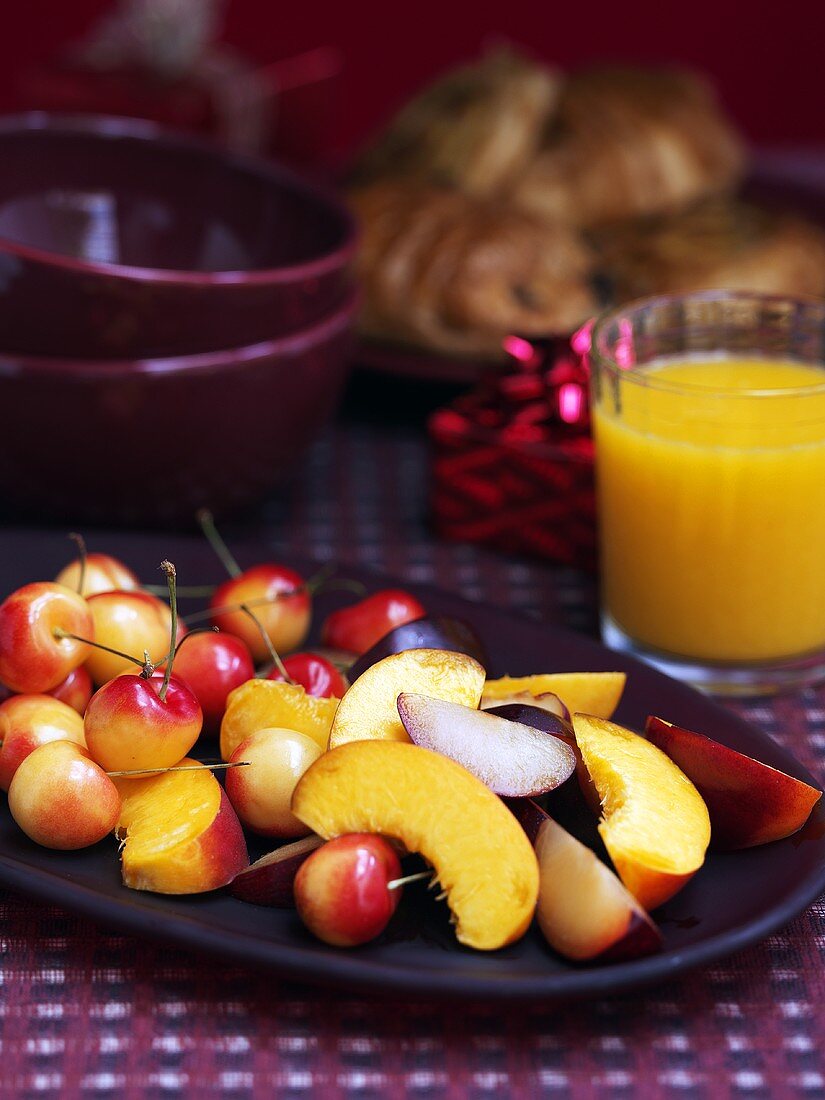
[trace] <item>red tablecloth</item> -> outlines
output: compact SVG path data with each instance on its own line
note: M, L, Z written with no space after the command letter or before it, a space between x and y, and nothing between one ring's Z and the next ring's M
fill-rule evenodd
M820 1044L825 1022L825 909L822 902L760 946L648 992L573 1006L511 1006L376 1002L276 981L272 976L113 934L71 914L7 894L0 897L1 1096L96 1096L365 1097L616 1097L825 1096L825 1059ZM426 466L419 431L348 427L335 428L316 446L291 490L266 510L258 523L274 549L364 564L533 614L558 618L582 630L595 626L592 581L572 571L555 571L540 563L505 560L469 547L434 543L425 526ZM825 778L825 691L736 708L797 754L820 779Z

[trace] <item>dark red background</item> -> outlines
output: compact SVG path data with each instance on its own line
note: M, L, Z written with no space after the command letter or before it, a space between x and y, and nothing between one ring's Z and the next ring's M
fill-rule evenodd
M756 143L825 143L821 74L822 0L790 0L779 5L746 4L741 0L637 0L607 3L582 0L505 0L495 5L439 0L402 4L388 0L357 0L353 3L304 0L288 4L278 0L232 0L226 23L226 38L263 62L326 43L341 47L346 66L341 93L338 147L350 149L420 82L447 65L472 55L486 41L505 39L528 46L546 59L570 66L602 59L682 62L705 69L717 83L731 112ZM81 35L94 17L109 6L108 0L6 0L0 37L0 111L21 106L13 91L20 71L53 56L62 44Z

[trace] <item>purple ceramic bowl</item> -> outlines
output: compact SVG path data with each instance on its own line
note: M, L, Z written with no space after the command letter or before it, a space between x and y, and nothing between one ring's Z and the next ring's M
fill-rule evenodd
M304 331L278 340L220 352L160 359L117 361L39 358L0 354L0 407L3 411L0 504L70 522L171 525L191 523L197 508L205 506L222 515L260 500L299 456L334 409L347 373L357 296L352 292L333 314Z
M277 164L237 157L197 139L171 134L146 121L96 117L69 118L34 113L0 119L0 348L26 354L83 357L138 358L194 353L251 344L302 330L335 309L349 291L355 234L351 217L338 198Z

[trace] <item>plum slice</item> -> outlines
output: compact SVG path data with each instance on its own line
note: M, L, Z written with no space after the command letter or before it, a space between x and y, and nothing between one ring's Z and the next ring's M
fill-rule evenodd
M238 899L258 905L280 908L290 908L294 907L293 886L295 877L300 867L310 854L324 843L320 836L310 835L283 846L263 856L239 873L229 885L229 893Z
M572 748L562 740L536 728L458 704L420 694L402 693L398 698L398 711L407 734L414 743L448 757L460 764L497 794L512 797L524 797L542 794L561 786L575 770L576 758Z

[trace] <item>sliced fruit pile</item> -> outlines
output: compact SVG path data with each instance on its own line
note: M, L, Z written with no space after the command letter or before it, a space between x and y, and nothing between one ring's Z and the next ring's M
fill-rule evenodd
M175 567L166 561L169 603L147 590L128 567L104 554L82 554L52 581L25 585L0 604L0 778L13 818L33 842L73 850L116 837L100 858L121 857L123 883L132 889L193 895L226 887L245 903L295 907L308 929L329 944L352 948L384 933L405 888L437 889L432 905L446 901L459 943L486 952L514 942L536 921L551 948L572 961L627 959L657 950L663 941L651 915L699 872L709 845L730 849L775 842L802 828L822 792L706 737L651 716L643 736L610 722L625 685L623 672L557 672L488 679L484 647L471 625L433 616L408 592L384 589L331 614L321 628L326 650L297 652L308 635L315 583L274 562L242 571L205 513L201 524L231 576L210 594L209 608L183 623L177 615ZM556 821L561 799L572 800L597 823L602 845L588 845ZM284 843L249 865L247 840L268 837ZM189 754L206 754L217 739L223 761L204 765ZM403 867L408 855L424 870Z

